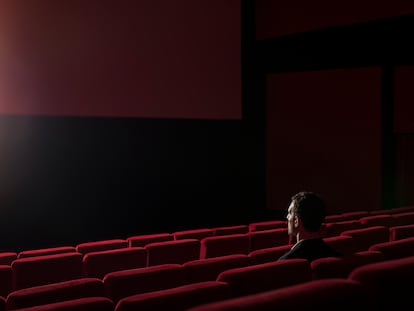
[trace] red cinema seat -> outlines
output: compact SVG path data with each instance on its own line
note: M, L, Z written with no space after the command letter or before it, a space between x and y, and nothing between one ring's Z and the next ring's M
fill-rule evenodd
M212 281L216 280L217 276L222 272L229 269L247 266L253 264L254 260L250 257L246 255L240 254L233 254L235 255L230 255L218 257L203 259L196 260L184 263L183 267L186 273L188 282L190 283L194 283L206 281Z
M249 254L250 243L249 234L234 234L230 235L217 236L205 238L201 240L200 253L200 259L210 258L215 257L224 256L234 254Z
M0 297L0 311L6 311L6 305L5 298L1 296Z
M129 247L144 247L148 244L156 242L159 242L170 241L174 240L174 236L172 234L168 233L161 233L157 234L154 234L142 235L130 237L127 239L129 243Z
M402 213L394 214L390 215L394 218L394 226L410 225L414 225L414 212L405 212L407 213Z
M115 311L149 311L158 310L181 311L198 305L230 298L230 287L227 283L211 281L206 282L196 283L182 286L174 288L147 293L130 296L120 300L116 306Z
M113 272L106 275L103 280L106 295L115 302L125 297L137 294L148 292L155 291L186 285L187 283L185 272L181 265L177 264L166 264L156 266Z
M124 270L137 268L146 267L148 254L146 249L141 247L133 247L129 248L123 248L119 249L88 253L83 256L83 269L85 277L90 277L102 279L107 273Z
M0 297L7 297L7 296L13 289L13 276L12 269L10 265L0 265Z
M15 291L8 296L6 301L7 309L10 310L25 308L70 300L89 297L105 297L103 283L101 280L93 278L82 278L84 279L79 279L51 284L32 287Z
M359 229L366 227L358 220L348 220L350 221L345 221L328 223L325 225L324 236L327 237L336 236L340 235L343 231Z
M249 224L249 231L251 232L269 230L282 228L287 228L287 223L286 221L278 220L275 220L271 221L267 221L257 222Z
M19 311L113 311L114 309L113 303L110 299L102 297L89 297L87 298L83 298L71 300L49 304L33 307L19 309Z
M349 236L353 238L355 245L355 250L356 252L368 250L370 246L379 243L385 242L389 240L389 228L382 226L375 226L373 227L369 227L360 229L350 230L345 231L341 233L341 236Z
M357 267L368 264L385 260L385 256L381 252L373 251L364 251L356 253L343 257L332 257L320 258L315 260L311 262L311 266L314 279L331 278L347 278L351 271Z
M206 237L214 236L214 230L212 229L193 229L195 230L190 230L180 231L174 232L173 235L175 240L188 239L196 239L200 240Z
M408 238L410 237L414 237L414 223L413 225L395 226L389 228L389 231L390 241L398 240Z
M230 235L237 234L244 234L249 232L249 227L246 225L238 225L236 226L226 226L213 228L214 232L214 236Z
M150 266L156 265L173 263L178 264L182 264L188 261L199 259L200 251L200 241L196 239L182 239L184 240L179 240L160 242L151 243L146 245L145 248L148 252L148 258L147 265Z
M372 310L406 310L408 306L412 305L412 281L414 278L414 257L400 258L402 259L388 260L359 267L353 270L349 276L348 279L359 282L369 290L373 304Z
M375 244L370 247L369 250L374 251L378 251L384 254L387 259L395 259L407 257L414 256L414 237L403 239L400 240L391 241Z
M12 265L14 284L14 290L26 288L34 286L42 285L70 280L77 279L82 277L82 254L78 253L65 253L60 254L41 256L23 258L13 261Z
M11 265L12 262L16 259L17 259L17 253L15 252L0 252L0 265Z
M373 216L368 216L360 218L360 222L366 227L379 226L390 227L395 225L396 223L394 218L390 215L375 215Z
M187 311L284 311L300 311L307 310L330 311L346 311L359 309L362 310L369 310L369 302L367 298L367 292L363 286L357 282L344 279L326 279L311 281L287 287L256 294L211 303L191 308Z
M353 253L357 250L356 249L355 243L352 237L348 236L344 236L340 235L341 236L335 236L323 238L323 239L327 244L338 252L342 255L348 255Z
M305 259L288 259L274 262L255 265L227 270L221 273L216 280L230 284L233 296L240 296L247 295L288 286L305 282L312 280L312 272L309 262Z
M252 257L255 262L259 264L262 263L272 262L277 260L284 254L289 251L292 247L292 245L283 245L285 246L281 246L264 249L253 251L249 253L249 257Z
M22 251L18 254L18 258L23 258L39 256L49 255L67 253L72 252L76 252L76 248L72 246L62 246L64 247L59 247L40 249Z
M250 238L250 252L255 250L268 248L285 245L289 244L289 237L288 233L287 228L279 228L281 229L276 229L261 231L255 231L248 234Z
M113 240L108 240L89 242L78 244L76 247L77 252L81 253L82 254L86 254L92 252L103 251L107 250L124 248L128 247L128 241L120 239L111 239Z

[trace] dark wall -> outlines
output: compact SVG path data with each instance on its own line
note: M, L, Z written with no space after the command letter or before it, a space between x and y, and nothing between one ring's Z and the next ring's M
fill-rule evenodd
M240 154L241 150L240 121L137 119L44 117L4 117L0 117L0 202L1 214L0 223L1 249L29 248L68 244L72 245L77 242L119 237L124 238L130 235L155 232L172 232L179 229L228 224L238 224L246 220L242 210Z

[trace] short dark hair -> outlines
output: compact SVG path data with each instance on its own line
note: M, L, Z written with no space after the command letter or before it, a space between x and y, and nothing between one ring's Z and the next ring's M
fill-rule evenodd
M291 198L294 206L294 211L295 213L301 221L303 225L306 230L315 232L319 230L325 218L326 213L326 209L325 204L321 197L315 193L311 192L303 191L296 194Z

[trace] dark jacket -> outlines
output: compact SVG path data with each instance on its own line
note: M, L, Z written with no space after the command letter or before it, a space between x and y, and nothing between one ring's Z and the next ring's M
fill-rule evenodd
M339 257L342 255L324 242L322 238L315 238L313 239L309 239L303 240L295 244L289 251L279 258L279 260L286 259L297 258L301 258L309 260L307 261L312 261L319 258L328 257Z

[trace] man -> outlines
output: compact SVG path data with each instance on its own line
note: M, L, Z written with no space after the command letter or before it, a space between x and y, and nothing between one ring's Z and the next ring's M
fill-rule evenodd
M278 259L303 258L309 261L324 257L338 257L342 255L325 243L320 235L321 227L325 217L325 205L322 199L316 194L312 192L300 192L292 197L291 203L288 209L287 219L288 227L288 234L296 238L296 243L289 251Z

